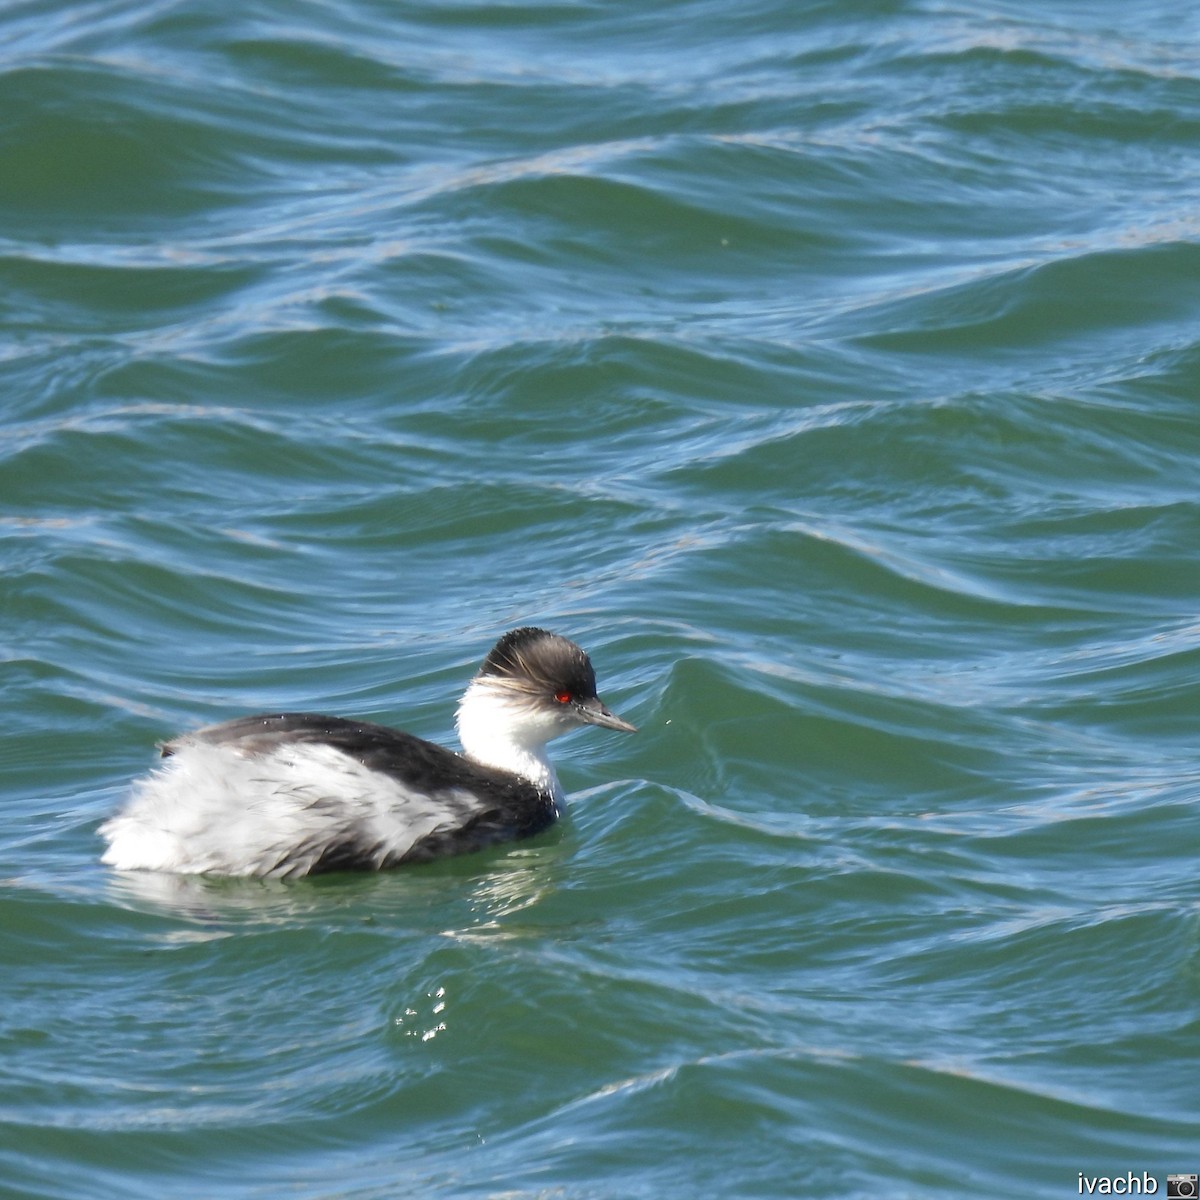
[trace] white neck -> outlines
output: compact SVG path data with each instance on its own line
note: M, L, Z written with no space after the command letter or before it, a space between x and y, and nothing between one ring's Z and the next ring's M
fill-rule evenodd
M483 765L515 773L561 801L562 795L557 776L546 754L546 742L562 730L547 724L508 698L503 689L475 679L469 686L458 707L456 722L459 739L466 757Z

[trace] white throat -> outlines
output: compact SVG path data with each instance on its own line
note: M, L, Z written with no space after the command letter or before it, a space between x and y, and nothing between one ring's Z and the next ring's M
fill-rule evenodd
M561 789L555 772L546 754L546 742L565 731L557 722L542 716L503 686L477 679L472 681L459 704L456 717L458 736L465 756L479 764L515 773L551 794L557 802L562 799Z

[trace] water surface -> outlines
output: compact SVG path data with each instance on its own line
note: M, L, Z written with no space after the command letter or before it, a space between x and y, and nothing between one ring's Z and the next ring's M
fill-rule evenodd
M0 577L8 732L0 765L0 1195L25 1198L756 1197L1065 1197L1087 1176L1200 1171L1200 919L1197 912L1200 463L1200 22L1180 4L675 3L98 3L15 3L0 14ZM570 814L534 841L421 869L282 884L118 875L100 866L96 830L170 733L256 709L313 708L382 720L449 741L456 696L501 630L525 622L561 630L591 650L606 700L643 729L636 739L591 731L557 744Z

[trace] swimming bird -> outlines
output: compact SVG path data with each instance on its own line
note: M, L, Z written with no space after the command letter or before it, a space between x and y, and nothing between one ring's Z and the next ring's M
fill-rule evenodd
M312 713L292 712L242 717L185 734L161 745L164 764L135 783L127 806L98 830L109 843L102 861L118 869L235 876L295 877L337 870L374 870L458 854L538 833L557 819L564 795L545 749L550 740L586 725L635 733L635 727L610 711L597 695L594 670L588 655L572 641L539 628L525 627L506 632L489 652L458 705L456 722L462 754L384 725Z

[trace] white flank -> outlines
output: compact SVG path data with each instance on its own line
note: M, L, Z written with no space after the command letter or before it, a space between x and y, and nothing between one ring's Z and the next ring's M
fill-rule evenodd
M128 806L99 829L109 844L102 861L122 870L148 870L195 874L207 872L247 876L297 875L306 873L327 848L351 841L375 848L379 859L398 856L439 827L462 824L463 812L479 802L463 789L431 794L414 791L325 744L296 742L261 756L244 756L226 747L184 741L163 766L135 783Z

